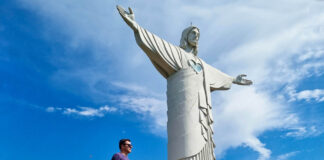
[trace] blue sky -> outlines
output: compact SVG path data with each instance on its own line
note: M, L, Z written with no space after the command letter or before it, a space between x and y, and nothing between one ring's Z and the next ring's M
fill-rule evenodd
M30 159L36 160L51 159L110 159L113 153L118 152L118 140L126 137L132 139L134 147L129 159L158 160L165 160L167 156L166 118L166 82L153 67L149 60L136 44L133 34L117 13L115 6L119 4L125 7L131 6L135 13L136 21L145 28L178 46L182 30L192 23L200 28L199 56L213 66L232 76L245 72L255 83L250 87L234 86L229 91L212 93L216 150L216 159L227 160L320 160L324 155L324 105L324 10L324 1L319 0L251 1L236 0L200 1L147 1L69 0L20 0L0 1L0 89L0 159L7 160Z

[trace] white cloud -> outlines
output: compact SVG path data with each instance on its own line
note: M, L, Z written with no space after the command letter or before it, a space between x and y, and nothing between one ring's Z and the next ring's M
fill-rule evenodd
M117 110L116 108L105 105L98 108L86 107L69 108L61 107L49 107L45 110L48 112L53 112L58 111L62 113L63 114L70 115L74 115L82 117L102 117L106 115L104 114L116 112Z
M291 132L289 132L285 135L288 136L299 136L297 137L302 136L305 134L306 134L306 128L304 127L298 127L300 128L296 128L292 129L295 131Z
M293 151L295 152L291 152L281 155L280 154L277 158L277 160L288 160L293 157L299 153L299 151Z
M318 130L316 126L305 127L303 126L301 127L297 127L288 129L291 130L285 134L287 135L285 136L292 137L303 138L308 137L320 135L322 132L323 131Z
M167 110L167 106L165 96L159 94L151 91L144 87L135 84L122 82L112 82L112 84L120 90L126 91L123 95L114 95L113 97L119 105L118 109L114 107L110 107L106 105L98 108L86 107L73 107L75 108L67 107L47 107L46 110L48 112L54 112L58 111L63 114L68 115L73 115L92 118L93 117L103 117L109 113L115 113L117 112L121 114L128 112L138 113L139 117L138 118L144 121L149 124L148 129L157 136L166 137L166 126L167 118L166 114Z
M314 100L318 102L323 102L324 100L324 90L318 89L314 89L316 90L304 90L300 92L296 93L295 98L298 100L305 100L307 101Z
M293 136L311 133L312 129L303 128L299 118L283 95L289 94L296 99L300 99L322 101L323 97L322 91L308 90L296 93L296 89L305 78L323 75L324 67L323 50L322 45L324 41L324 19L323 2L307 0L267 1L224 1L214 1L204 0L196 2L166 0L162 2L139 0L135 2L126 2L133 6L139 24L174 44L178 44L182 29L189 25L191 21L201 29L200 56L210 63L227 73L232 74L246 73L254 82L254 87L241 87L233 86L232 90L221 93L216 93L213 97L214 106L216 151L217 156L224 155L227 149L244 145L251 148L260 154L259 159L269 159L271 152L257 137L269 130L280 129L294 130L288 135ZM115 8L115 2L101 0L93 2L81 0L68 1L60 0L49 0L45 2L38 0L20 0L23 4L45 17L45 21L60 27L60 31L68 36L68 47L73 48L81 47L86 44L92 47L95 60L94 67L61 69L53 77L55 84L65 76L74 80L80 80L88 85L85 90L73 91L79 94L87 94L97 101L108 98L109 85L97 85L112 83L121 89L131 90L132 94L127 93L119 98L123 107L139 114L152 126L151 132L165 132L166 112L165 96L158 96L165 93L165 82L142 52L136 45L131 31L122 21ZM62 108L63 112L82 116L103 115L102 110L81 108ZM119 82L133 82L130 86ZM57 110L53 108L48 108L49 113ZM108 68L105 72L98 68ZM129 4L122 4L125 8ZM148 89L137 86L146 86Z
M299 61L303 61L315 58L318 59L316 58L320 58L324 56L324 52L323 48L313 48L315 49L308 48L310 49L306 49L306 53L305 54L300 56L298 59Z
M144 121L149 124L149 128L151 132L157 135L165 137L166 135L166 126L167 118L166 114L167 110L166 100L164 99L160 100L160 99L153 98L146 96L131 96L127 95L129 96L124 96L120 99L122 103L123 109L132 111L140 115Z
M166 117L167 107L166 100L165 96L154 92L145 87L130 83L120 82L114 82L113 84L121 89L125 89L126 93L123 95L116 97L123 111L129 111L134 112L141 116L139 118L145 121L149 124L149 130L153 133L159 136L166 137L166 129L167 115Z
M265 144L261 143L261 141L255 137L251 137L251 139L246 139L246 140L245 144L250 147L257 152L260 153L260 157L259 155L258 160L265 160L270 158L271 151L270 150L265 148Z
M233 148L244 145L247 146L260 153L259 159L269 159L271 152L257 137L266 131L280 128L284 128L298 124L299 120L295 114L290 113L288 108L279 102L275 101L273 97L271 97L265 93L259 92L253 87L237 88L236 86L234 90L230 91L218 95L212 99L217 99L220 103L214 104L215 110L214 109L215 131L216 153L222 156L228 148Z
M46 110L46 112L50 112L61 111L64 109L60 107L47 107Z
M55 110L55 108L53 107L49 107L45 110L48 112L54 112Z
M158 97L160 98L164 96L162 95L157 93L148 89L148 88L144 86L140 86L140 85L129 82L129 83L124 82L120 82L114 81L116 82L112 82L112 84L120 89L127 90L125 91L132 92L133 96L134 94L137 95L142 95L142 96L144 95L152 97Z

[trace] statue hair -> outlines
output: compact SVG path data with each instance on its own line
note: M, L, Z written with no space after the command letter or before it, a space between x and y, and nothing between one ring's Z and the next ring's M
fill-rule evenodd
M187 27L187 28L183 30L180 42L180 48L181 48L185 50L187 49L190 44L189 44L188 40L188 36L190 32L194 29L196 29L200 32L198 27L192 26L191 26ZM198 52L198 45L196 46L192 46L194 50L193 51L193 52L196 56Z

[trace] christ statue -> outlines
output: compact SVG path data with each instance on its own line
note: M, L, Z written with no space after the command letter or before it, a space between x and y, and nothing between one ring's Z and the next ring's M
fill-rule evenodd
M167 124L168 146L168 160L215 160L214 150L215 146L213 139L213 123L211 99L211 92L217 90L225 90L230 89L232 83L240 85L251 85L252 81L245 79L246 75L242 74L234 78L216 69L202 60L197 56L198 50L198 43L200 32L198 28L194 26L190 26L183 31L179 46L173 45L148 31L137 24L134 18L134 13L130 7L127 13L122 7L117 6L119 13L123 19L134 32L136 41L139 46L146 54L154 66L167 81L167 104L168 108L167 113L168 119Z

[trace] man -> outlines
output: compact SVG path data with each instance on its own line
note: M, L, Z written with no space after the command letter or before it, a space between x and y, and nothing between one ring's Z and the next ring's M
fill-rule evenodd
M131 153L131 150L133 146L132 145L130 139L121 139L119 142L119 146L120 152L113 155L112 159L110 160L129 160L128 158L128 154Z

